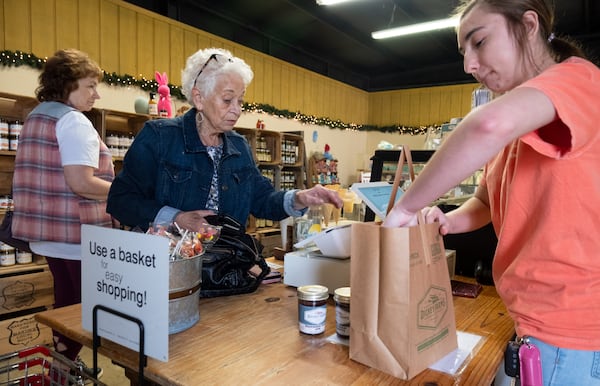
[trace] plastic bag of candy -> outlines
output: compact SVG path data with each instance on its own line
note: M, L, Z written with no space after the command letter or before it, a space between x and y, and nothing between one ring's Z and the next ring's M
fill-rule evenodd
M205 250L198 233L190 231L186 229L182 229L175 223L166 225L164 224L152 224L146 233L169 238L169 252L170 260L186 259L198 256L203 254Z

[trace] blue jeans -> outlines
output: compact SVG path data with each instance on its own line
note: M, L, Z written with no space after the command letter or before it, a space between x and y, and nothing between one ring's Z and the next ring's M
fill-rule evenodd
M567 349L555 347L530 336L530 342L536 345L540 349L544 384L546 386L557 386L570 385L587 386L600 385L600 351L587 351Z
M530 341L540 349L543 376L544 386L600 386L600 351L588 351L559 348L543 342L536 338L530 337ZM502 364L498 372L495 385L507 385L506 379L501 379L504 372L504 364Z

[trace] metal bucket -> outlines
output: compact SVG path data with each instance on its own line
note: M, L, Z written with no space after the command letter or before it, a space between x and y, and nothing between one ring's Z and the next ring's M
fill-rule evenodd
M202 256L199 255L195 257L175 260L170 262L169 284L169 334L177 333L185 330L196 324L199 320L199 296L198 291L200 290L201 280Z

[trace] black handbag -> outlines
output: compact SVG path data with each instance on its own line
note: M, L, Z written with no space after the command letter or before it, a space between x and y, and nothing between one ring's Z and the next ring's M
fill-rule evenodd
M206 298L250 293L256 290L270 270L262 254L263 247L258 240L246 233L244 228L234 219L226 215L216 215L205 218L211 225L218 225L222 226L221 235L215 244L208 248L202 258L202 280L200 292L200 297ZM252 268L256 266L260 269L260 273Z
M0 226L0 241L1 241L21 251L26 252L32 252L29 245L29 242L23 240L17 239L12 236L12 227L13 211L11 210L5 213L4 218Z

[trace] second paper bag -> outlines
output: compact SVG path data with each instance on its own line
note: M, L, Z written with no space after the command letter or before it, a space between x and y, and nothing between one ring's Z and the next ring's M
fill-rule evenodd
M415 227L395 228L385 228L376 223L357 223L352 225L351 273L350 358L401 379L410 379L452 351L457 348L456 326L451 289L443 240L439 233L439 224L426 224L422 223Z

